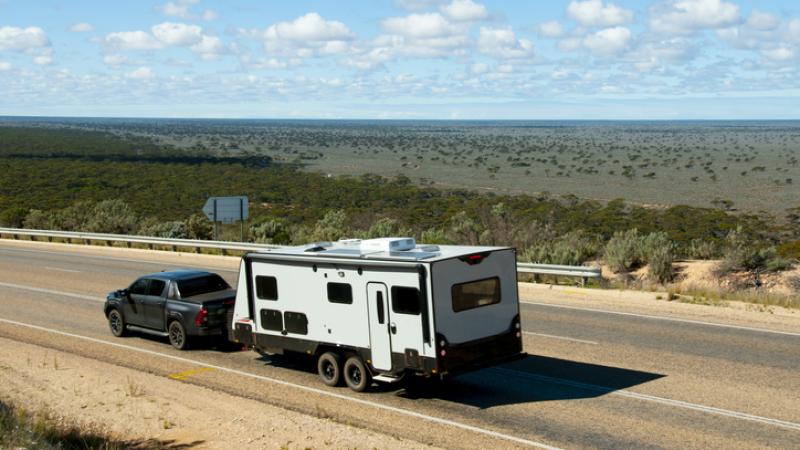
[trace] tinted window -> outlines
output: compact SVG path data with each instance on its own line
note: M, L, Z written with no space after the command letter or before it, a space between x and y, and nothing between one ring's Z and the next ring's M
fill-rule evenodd
M419 291L417 288L409 287L398 287L396 286L391 288L392 300L392 311L396 313L417 315L420 314L420 300Z
M150 280L150 284L148 290L148 295L155 296L161 296L164 290L166 284L165 281L154 279Z
M327 290L328 300L333 303L352 304L352 289L350 285L345 283L327 283Z
M186 298L207 293L229 289L230 287L221 277L215 274L210 274L210 275L177 281L178 289L182 298Z
M267 276L256 276L256 294L259 299L268 300L277 300L278 298L277 281L275 277Z
M308 334L308 322L307 317L305 314L297 312L290 312L288 311L284 313L284 324L286 332L291 333L304 335Z
M500 285L498 277L454 285L451 290L453 311L458 312L498 303L500 302Z
M148 281L147 279L139 279L130 286L129 291L132 294L136 294L145 295L147 291Z

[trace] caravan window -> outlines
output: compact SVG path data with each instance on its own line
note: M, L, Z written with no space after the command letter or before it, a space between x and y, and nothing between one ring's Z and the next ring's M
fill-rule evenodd
M259 299L266 300L278 300L277 281L275 277L269 276L256 276L256 294Z
M348 304L352 304L353 300L352 293L352 288L350 284L342 283L327 283L327 293L329 302L333 303Z
M419 315L421 309L419 291L417 288L411 287L401 287L395 286L391 288L392 300L392 312L397 313L415 315Z
M501 298L500 295L500 285L499 278L496 277L453 285L451 290L453 311L458 312L499 303Z

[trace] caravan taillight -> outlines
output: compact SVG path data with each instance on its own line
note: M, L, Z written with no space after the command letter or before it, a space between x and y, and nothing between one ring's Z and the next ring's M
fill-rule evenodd
M470 265L480 264L483 260L489 256L489 252L483 252L459 257L460 260Z

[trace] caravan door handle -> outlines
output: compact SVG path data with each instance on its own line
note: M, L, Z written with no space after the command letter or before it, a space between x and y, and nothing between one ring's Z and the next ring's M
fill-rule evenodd
M396 334L396 324L392 322L393 323L390 323L389 327L391 334Z

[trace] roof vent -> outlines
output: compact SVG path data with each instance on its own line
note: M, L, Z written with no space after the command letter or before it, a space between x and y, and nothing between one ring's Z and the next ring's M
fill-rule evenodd
M416 246L415 238L380 238L378 239L370 239L361 241L361 250L365 252L393 252L413 250Z

